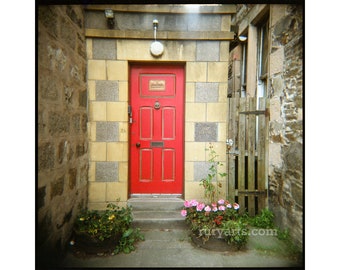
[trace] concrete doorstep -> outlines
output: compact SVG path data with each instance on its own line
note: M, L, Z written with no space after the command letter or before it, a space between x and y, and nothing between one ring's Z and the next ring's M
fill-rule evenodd
M190 231L179 211L183 204L183 200L179 203L172 199L171 206L164 199L156 207L155 202L135 200L131 203L135 203L139 206L133 208L134 221L132 226L140 228L145 237L145 241L138 242L136 245L136 250L128 254L121 253L116 255L103 255L79 257L72 253L71 248L61 265L64 267L108 267L112 268L121 267L301 267L302 269L303 264L289 254L284 242L277 239L277 237L269 235L250 235L248 243L246 247L240 251L210 250L199 246L193 242L190 235Z

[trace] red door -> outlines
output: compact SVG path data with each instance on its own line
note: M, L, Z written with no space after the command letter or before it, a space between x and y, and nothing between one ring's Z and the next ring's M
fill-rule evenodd
M184 72L183 66L145 66L133 65L130 70L130 95L131 107L129 108L130 116L130 194L182 194L183 190L183 142Z

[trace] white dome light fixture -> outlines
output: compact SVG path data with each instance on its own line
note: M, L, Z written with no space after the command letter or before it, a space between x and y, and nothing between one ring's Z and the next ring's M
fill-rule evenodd
M160 42L156 40L156 36L158 27L158 21L159 20L155 19L153 21L154 36L154 40L151 45L150 47L150 51L151 53L154 57L158 57L162 55L164 51L164 46Z

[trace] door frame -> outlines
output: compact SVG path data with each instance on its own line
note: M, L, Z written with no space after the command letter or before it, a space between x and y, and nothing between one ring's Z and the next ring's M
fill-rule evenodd
M128 198L143 197L150 197L155 198L164 197L168 198L169 197L181 198L184 199L185 193L185 115L186 93L186 62L164 62L132 61L128 61L128 104L130 107L131 101L131 91L132 93L131 84L131 69L137 66L146 67L157 67L172 66L182 68L183 72L183 101L182 107L183 105L182 128L182 158L183 156L182 163L183 168L182 173L182 189L181 194L171 194L173 193L165 194L166 193L158 194L154 193L148 194L149 193L133 194L131 192L131 186L132 182L131 177L131 146L132 148L131 141L131 129L129 121L129 115L128 118L128 178L127 182L128 186Z

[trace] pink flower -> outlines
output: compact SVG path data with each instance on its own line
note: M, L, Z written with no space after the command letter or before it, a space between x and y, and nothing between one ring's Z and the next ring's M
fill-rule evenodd
M210 204L213 206L211 207L217 207L217 204L215 203Z
M211 211L211 207L208 205L203 209L207 212L210 212Z
M224 211L226 209L224 205L220 205L218 208L218 210Z
M213 212L216 212L218 209L215 205L212 209Z
M232 208L232 206L229 202L226 206L228 208Z
M197 200L194 199L190 201L191 206L197 206L198 204Z
M187 211L185 210L181 210L181 214L184 218L187 214Z
M185 200L184 205L186 207L191 207L192 205L191 206L191 201Z
M233 203L233 208L236 210L240 208L239 204L235 203Z
M223 199L219 199L221 200L218 200L218 204L223 205L225 201Z
M197 211L202 211L204 209L205 205L204 203L199 203L196 208Z

